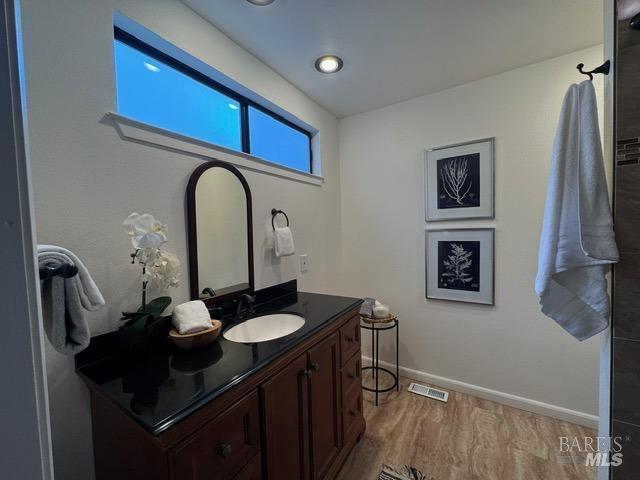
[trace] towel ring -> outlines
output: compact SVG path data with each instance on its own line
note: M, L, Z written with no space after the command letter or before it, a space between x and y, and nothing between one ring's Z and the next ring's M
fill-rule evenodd
M272 217L272 227L275 232L275 219L278 214L283 214L287 222L286 226L289 227L290 224L289 219L287 215L284 211L273 208L271 211Z

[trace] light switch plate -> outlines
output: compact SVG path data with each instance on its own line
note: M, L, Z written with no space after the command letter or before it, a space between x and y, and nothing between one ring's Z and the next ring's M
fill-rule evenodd
M302 255L300 255L300 269L301 273L305 273L308 272L309 266L309 261L307 253Z

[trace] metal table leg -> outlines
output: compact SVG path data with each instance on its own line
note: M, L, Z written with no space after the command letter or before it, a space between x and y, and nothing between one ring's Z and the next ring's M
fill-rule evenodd
M399 377L400 379L399 372L399 323L397 319L396 320L396 391L399 392Z
M375 390L375 403L378 407L379 385L379 331L377 328L375 332L376 337L376 341L375 364L375 370L374 368L375 376L375 381L376 385Z

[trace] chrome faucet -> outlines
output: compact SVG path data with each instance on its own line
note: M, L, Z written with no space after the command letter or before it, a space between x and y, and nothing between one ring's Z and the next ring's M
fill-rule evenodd
M253 305L252 305L255 301L254 297L248 294L244 294L236 300L237 304L237 308L233 320L234 323L242 318L242 308L244 303L246 302L247 308L247 314L253 314L254 312Z

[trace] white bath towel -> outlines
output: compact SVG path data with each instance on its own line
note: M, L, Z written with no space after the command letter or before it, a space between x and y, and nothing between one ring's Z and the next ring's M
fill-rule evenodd
M174 307L172 317L172 322L178 332L182 335L201 331L212 327L210 315L205 303L199 300L194 300L178 305Z
M53 277L41 281L41 300L44 329L53 347L62 354L73 355L85 349L90 343L90 330L84 315L83 310L96 311L106 303L85 266L75 254L61 247L49 245L38 245L38 263L40 268L57 268L64 265L74 265L78 270L78 274L71 278Z
M293 255L295 253L295 249L293 237L292 233L289 227L276 227L274 231L274 245L276 256L280 257Z
M534 289L540 298L542 312L552 318L570 334L582 342L607 328L609 316L609 299L605 275L609 264L616 263L619 257L614 235L600 139L595 91L591 81L585 81L580 84L571 85L564 98L553 148L543 223L540 240L537 276Z
M51 245L38 245L38 258L56 259L66 264L76 265L78 272L77 276L72 277L79 282L78 291L82 306L85 310L92 311L97 311L106 303L100 291L93 280L88 270L81 260L71 251L59 246Z

